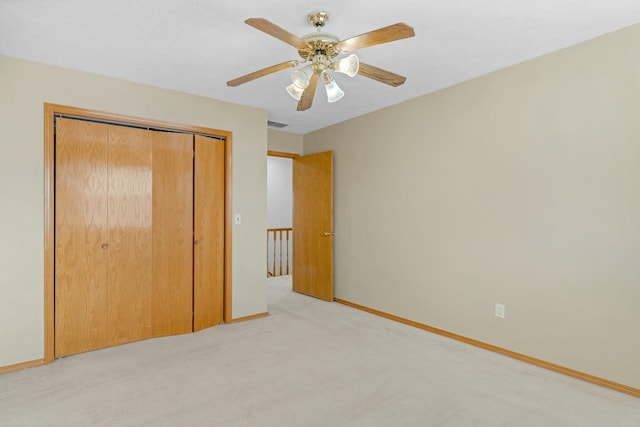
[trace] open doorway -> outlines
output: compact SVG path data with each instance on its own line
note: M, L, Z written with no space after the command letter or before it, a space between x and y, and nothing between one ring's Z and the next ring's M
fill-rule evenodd
M293 267L293 198L292 175L292 158L296 155L290 154L269 152L267 160L267 260L266 273L268 278L286 278L290 279Z

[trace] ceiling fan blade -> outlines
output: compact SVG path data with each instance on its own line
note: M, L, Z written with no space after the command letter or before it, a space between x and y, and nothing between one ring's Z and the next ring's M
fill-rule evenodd
M309 47L308 43L302 39L267 20L262 18L250 18L244 21L247 24L276 38L298 49L304 49Z
M406 77L387 71L383 69L359 62L359 67L358 74L389 85L395 87L402 85L406 81Z
M294 67L299 64L297 61L292 60L279 64L268 67L245 75L229 81L227 83L228 86L235 87L248 82L284 69Z
M401 39L413 37L415 33L412 27L410 27L403 23L399 23L385 27L341 41L336 44L336 49L343 53L349 52L360 49Z
M319 73L313 73L310 79L309 83L307 87L304 91L298 104L297 109L299 111L303 111L308 109L311 107L316 90L317 85L319 77Z

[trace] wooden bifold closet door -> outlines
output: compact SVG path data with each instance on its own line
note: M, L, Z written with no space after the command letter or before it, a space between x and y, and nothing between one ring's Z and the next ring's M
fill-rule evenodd
M57 121L55 232L56 243L55 264L55 352L58 357L104 347L108 344L106 323L107 311L107 259L106 252L108 248L107 205L108 193L107 170L108 128L97 124L82 122L74 126L69 120L61 119Z
M193 329L196 331L222 323L223 315L224 232L224 141L195 135L195 181L194 267L194 312Z
M200 142L202 158L194 157L194 149L199 146L192 134L170 133L58 117L56 124L55 227L55 356L58 357L153 337L193 332L197 320L199 330L222 322L222 265L223 251L224 179L223 156L214 164L220 145L224 154L223 141L207 138ZM194 232L200 233L199 241L194 253ZM200 172L194 177L194 162ZM222 205L219 221L217 205ZM198 225L194 230L194 216Z
M152 336L174 335L192 332L193 275L193 136L189 134L181 134L165 132L153 132L153 212L152 216L153 232L153 285L151 298Z

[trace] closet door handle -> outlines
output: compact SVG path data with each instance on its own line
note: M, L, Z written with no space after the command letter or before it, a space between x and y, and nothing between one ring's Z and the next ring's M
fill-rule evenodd
M103 243L101 246L101 248L106 250L107 248L108 250L108 245L107 243Z

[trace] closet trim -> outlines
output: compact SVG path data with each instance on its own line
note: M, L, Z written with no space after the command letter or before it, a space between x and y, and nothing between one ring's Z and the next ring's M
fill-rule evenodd
M197 132L196 131L165 127L160 127L156 125L155 126L148 123L143 124L139 124L132 122L128 122L108 120L85 116L81 116L59 113L54 113L54 118L64 118L83 121L119 126L148 130L153 131L197 135L223 141L227 138L223 136L219 136L216 134Z
M225 205L224 222L224 276L223 321L229 324L232 320L232 245L231 237L232 223L231 203L232 173L232 132L203 127L186 125L98 111L55 104L44 103L44 237L44 363L52 363L55 357L55 258L55 217L55 116L61 116L84 120L96 121L126 126L146 128L154 130L196 134L223 140L225 148L225 182L224 201Z

